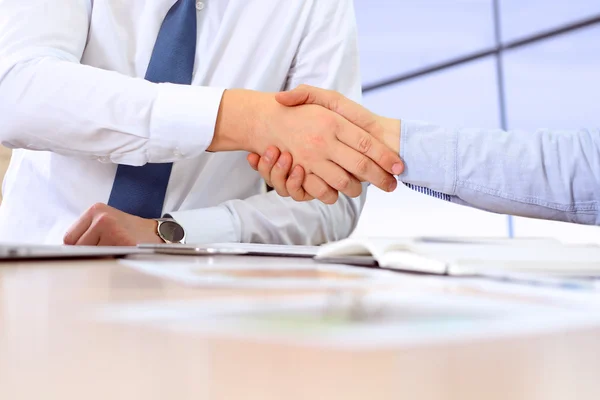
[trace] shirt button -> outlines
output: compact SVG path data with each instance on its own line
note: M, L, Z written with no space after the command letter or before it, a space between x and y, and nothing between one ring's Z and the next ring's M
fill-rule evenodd
M197 2L196 3L196 9L199 11L203 10L205 6L205 4L203 2L199 1Z
M177 158L181 158L182 157L182 153L180 152L179 148L177 148L173 151L173 155Z

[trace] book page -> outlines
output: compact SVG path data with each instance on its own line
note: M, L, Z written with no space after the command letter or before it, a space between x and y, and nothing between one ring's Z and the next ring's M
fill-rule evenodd
M420 244L413 247L414 252L432 260L446 263L448 267L448 273L454 275L476 275L479 271L500 270L545 273L564 273L578 275L582 274L593 275L600 275L600 247L592 246L571 246L556 244L547 244L540 243L527 245L486 245L434 244Z
M386 253L392 250L398 249L409 249L413 239L405 238L382 238L351 238L321 246L316 258L344 256L363 256L370 255L374 257L377 261L381 261Z

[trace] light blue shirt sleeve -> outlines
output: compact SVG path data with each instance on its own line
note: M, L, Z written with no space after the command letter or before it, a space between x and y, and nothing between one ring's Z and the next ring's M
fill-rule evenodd
M470 129L448 129L429 123L414 121L402 121L400 144L400 155L407 166L400 180L413 189L460 204L498 213L594 225L600 225L599 201L600 197L600 129L583 129L576 131L554 131L543 129L534 132Z

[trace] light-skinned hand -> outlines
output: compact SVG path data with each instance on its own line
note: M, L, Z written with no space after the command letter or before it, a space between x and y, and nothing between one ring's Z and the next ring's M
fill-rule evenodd
M301 85L294 90L277 94L276 99L279 103L288 107L296 107L300 105L311 104L320 106L334 112L353 124L367 132L378 141L385 144L395 154L399 154L400 132L401 121L380 116L371 112L365 108L336 92L305 85ZM315 198L327 203L338 197L338 189L324 181L295 163L292 155L288 152L282 151L277 146L270 146L262 157L255 153L249 155L248 160L252 168L259 171L261 175L270 186L274 187L278 194L285 197L291 196L295 201L308 201ZM391 172L396 175L403 173L403 165Z
M150 243L159 244L165 242L157 235L157 221L150 219L146 219L128 214L102 203L98 203L89 208L71 227L64 236L64 244L69 245L108 246L134 246L144 243Z
M274 94L240 90L225 91L217 121L214 140L208 150L213 151L244 150L265 155L268 159L271 154L265 151L271 145L292 155L295 165L299 165L312 176L311 180L327 185L351 197L358 197L362 191L361 181L368 181L385 191L392 191L398 186L393 174L403 167L398 154L391 150L375 137L336 113L318 105L307 104L291 107L279 103ZM323 202L332 203L336 198L324 198Z

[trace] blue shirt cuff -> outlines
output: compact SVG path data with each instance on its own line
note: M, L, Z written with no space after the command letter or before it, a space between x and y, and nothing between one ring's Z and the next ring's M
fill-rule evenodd
M400 157L405 161L405 172L399 177L402 182L424 187L453 196L456 194L457 169L458 168L457 151L458 137L457 130L443 128L426 122L402 120L401 124L400 147Z

